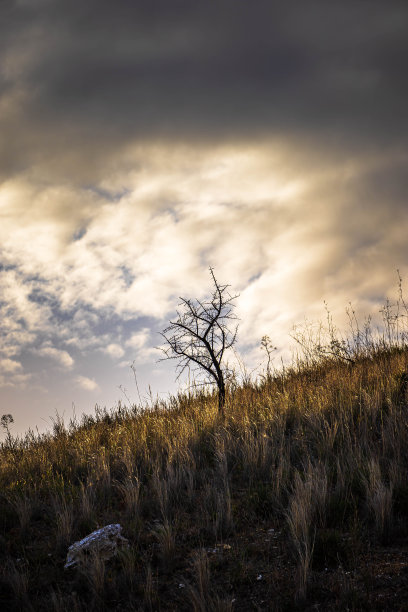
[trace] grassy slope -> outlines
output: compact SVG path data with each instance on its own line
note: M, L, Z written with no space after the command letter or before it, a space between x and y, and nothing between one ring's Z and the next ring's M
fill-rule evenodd
M405 609L402 602L408 601L408 410L407 393L408 351L382 351L353 365L331 359L265 382L262 386L247 384L229 395L225 423L218 422L216 397L203 394L192 399L182 395L141 415L121 409L113 413L102 412L68 428L57 422L53 436L5 442L0 452L0 605L7 610L198 610L278 610L311 609L318 602L323 610ZM68 545L98 527L118 521L131 546L106 564L91 559L81 570L63 570Z

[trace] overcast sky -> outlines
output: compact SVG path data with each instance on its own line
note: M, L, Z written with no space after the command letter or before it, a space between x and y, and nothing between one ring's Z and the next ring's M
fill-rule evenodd
M157 1L117 0L1 0L0 15L0 413L13 413L16 433L37 426L43 432L57 411L66 418L93 410L95 403L110 408L120 399L127 401L118 386L126 388L130 402L138 399L130 365L134 360L142 397L149 387L162 398L175 389L173 365L158 362L159 332L173 315L180 297L203 297L210 288L209 265L214 266L217 278L240 294L236 310L241 319L238 349L249 368L261 362L260 339L266 333L284 355L293 324L324 318L324 299L339 321L350 300L361 316L377 312L386 297L396 296L397 267L408 280L408 129L407 111L408 3L396 0L311 0Z

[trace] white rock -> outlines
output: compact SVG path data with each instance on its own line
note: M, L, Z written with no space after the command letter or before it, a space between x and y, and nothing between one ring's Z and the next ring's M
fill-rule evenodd
M121 535L121 524L110 524L93 532L81 540L76 542L69 547L67 554L67 558L64 569L83 563L87 557L94 554L104 559L108 559L116 554L119 546L128 544L128 540Z

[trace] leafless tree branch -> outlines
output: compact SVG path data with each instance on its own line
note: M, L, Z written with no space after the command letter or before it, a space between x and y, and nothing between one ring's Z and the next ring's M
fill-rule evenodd
M167 345L161 348L165 356L162 360L177 359L177 379L181 376L191 361L196 364L198 372L204 372L208 377L210 382L216 383L219 394L219 411L223 416L225 401L225 381L226 371L221 364L225 351L232 347L236 342L238 327L236 323L231 330L232 321L238 320L233 311L235 306L234 301L239 295L230 295L227 284L221 285L216 279L213 268L209 269L214 286L210 299L206 301L195 300L180 298L180 302L176 320L171 321L161 334Z

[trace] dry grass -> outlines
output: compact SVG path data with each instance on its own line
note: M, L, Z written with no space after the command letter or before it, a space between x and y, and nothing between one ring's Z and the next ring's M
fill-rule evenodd
M194 553L192 563L196 586L188 585L188 594L192 609L195 612L207 612L209 603L210 583L210 578L209 563L207 555L204 550L199 550Z
M20 528L20 535L24 537L30 525L31 520L36 504L35 494L32 492L25 494L21 492L11 492L5 496L7 500L13 508L18 516Z
M14 596L14 600L18 608L30 612L34 609L30 601L29 592L29 573L26 567L21 567L21 562L19 567L12 561L10 561L7 566L7 581L12 590Z
M135 476L127 476L123 482L119 481L114 483L116 489L123 500L125 512L129 517L133 517L137 516L139 511L140 489L140 480Z
M150 564L148 564L146 570L146 575L144 588L143 605L143 609L149 612L153 612L157 603L157 592L154 578L152 568Z
M105 598L106 578L106 561L97 554L93 552L89 556L86 564L81 564L79 571L83 574L88 584L91 597L91 609L99 610L103 610L107 609Z
M171 565L176 547L176 535L175 530L171 523L170 524L166 519L163 524L159 524L153 529L153 533L159 545L160 549L160 555L162 559L165 566L168 567Z
M380 466L376 458L372 457L368 463L368 476L366 482L366 488L367 504L373 515L377 532L380 537L385 537L388 532L391 525L392 513L393 485L392 481L388 486L384 481L381 474Z
M52 500L52 503L55 515L56 529L56 535L57 547L61 549L67 546L72 542L72 538L74 522L74 513L72 501L60 494L61 495L55 494Z

